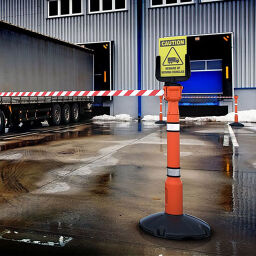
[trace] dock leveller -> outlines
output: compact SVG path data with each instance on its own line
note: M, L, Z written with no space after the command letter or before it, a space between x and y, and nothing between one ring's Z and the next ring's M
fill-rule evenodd
M140 227L146 232L154 236L167 239L181 240L184 239L201 239L209 237L211 233L211 228L207 223L200 219L183 213L183 191L182 182L180 178L180 134L179 113L178 104L182 96L182 86L177 85L175 86L164 86L164 90L165 98L168 102L167 125L167 178L165 184L165 211L148 216L140 220L139 223Z

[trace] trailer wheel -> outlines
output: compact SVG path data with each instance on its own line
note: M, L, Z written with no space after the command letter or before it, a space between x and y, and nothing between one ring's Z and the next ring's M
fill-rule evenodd
M79 107L77 103L74 103L71 108L71 121L76 123L77 122L79 121Z
M70 106L67 104L66 104L62 107L61 114L61 119L63 124L69 124L70 122L71 115L70 114Z
M0 110L0 134L4 134L5 132L5 116L2 110Z
M52 125L56 126L60 125L61 121L61 108L59 104L54 104L51 111L51 118L49 120L49 124Z

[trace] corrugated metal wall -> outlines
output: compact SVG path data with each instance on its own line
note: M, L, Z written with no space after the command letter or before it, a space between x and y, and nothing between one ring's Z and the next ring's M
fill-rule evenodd
M3 0L1 1L0 2L0 18L3 20L19 26L23 27L36 31L40 32L40 28L42 21L41 16L42 18L41 9L42 11L41 0Z
M216 33L229 32L234 32L234 84L235 88L252 87L256 87L256 74L255 70L256 62L256 50L255 46L256 38L256 0L238 0L208 3L201 4L198 0L196 4L193 4L163 8L150 8L150 1L147 0L144 11L144 40L143 44L144 48L144 67L143 80L144 88L150 89L160 86L154 77L154 68L155 57L158 53L158 38L161 37L183 35L190 35Z
M200 4L198 0L195 4L160 8L149 8L150 0L144 0L143 63L143 89L149 89L158 88L159 84L154 77L155 57L158 51L157 46L157 41L159 37L180 35L186 35L227 32L234 32L234 84L236 88L252 87L256 87L256 74L255 70L256 60L256 48L255 44L256 34L256 14L256 0L234 0ZM115 44L114 53L114 76L113 80L115 89L137 89L137 26L136 21L137 19L136 0L130 0L128 6L128 11L122 12L87 15L87 1L85 0L83 6L85 15L79 16L47 19L47 0L2 0L0 3L0 14L1 18L12 23L46 34L75 43L94 42L100 41L113 40Z
M47 0L2 0L0 3L0 18L11 23L37 31L41 33L74 43L98 42L103 41L114 41L114 66L113 89L137 89L137 26L136 22L137 18L137 10L135 0L128 1L128 11L99 14L88 14L87 1L83 2L84 15L79 16L55 18L47 19Z

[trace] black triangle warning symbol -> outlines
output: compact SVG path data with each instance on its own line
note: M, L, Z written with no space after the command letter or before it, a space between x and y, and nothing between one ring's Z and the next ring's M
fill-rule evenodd
M174 47L172 47L169 51L163 63L163 66L170 66L183 65L183 62L179 55Z

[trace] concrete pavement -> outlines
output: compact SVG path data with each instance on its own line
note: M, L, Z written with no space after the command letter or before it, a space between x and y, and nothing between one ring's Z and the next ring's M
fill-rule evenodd
M253 255L256 248L256 233L255 229L256 215L256 192L255 187L256 179L255 144L256 134L253 126L241 129L236 133L239 146L238 154L233 154L232 146L222 147L226 124L181 124L181 170L184 189L184 212L201 218L209 223L213 229L213 234L210 239L199 241L170 241L152 237L142 232L138 226L139 218L164 210L164 185L166 174L166 129L152 124L133 123L100 123L83 125L71 129L68 136L57 136L58 140L53 140L39 145L13 149L0 153L0 201L1 205L0 218L0 247L4 255L39 254L45 255L46 253L70 255L202 255Z

